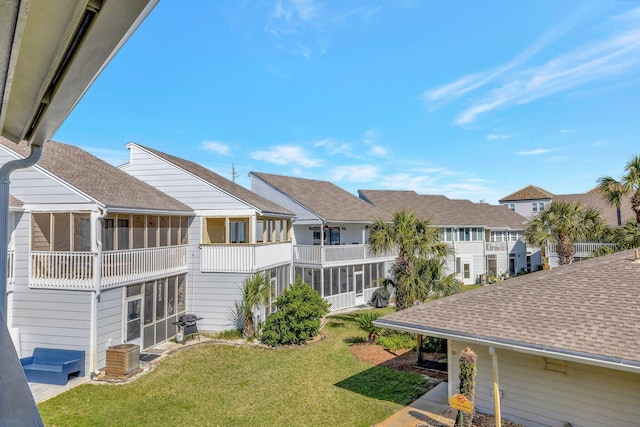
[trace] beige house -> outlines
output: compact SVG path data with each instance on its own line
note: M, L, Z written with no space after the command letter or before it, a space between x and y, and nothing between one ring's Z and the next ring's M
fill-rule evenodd
M481 412L494 413L492 351L496 357L501 413L503 418L529 426L579 426L583 427L636 426L640 425L640 405L636 402L640 392L640 312L636 307L640 297L640 261L634 250L614 254L523 276L466 293L459 294L385 316L375 323L381 327L448 339L449 380L449 395L457 394L459 369L456 362L462 349L469 345L478 355L475 400L476 408Z

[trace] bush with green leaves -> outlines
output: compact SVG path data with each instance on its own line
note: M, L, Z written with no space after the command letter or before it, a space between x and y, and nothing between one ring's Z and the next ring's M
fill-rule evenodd
M424 336L422 340L422 348L425 352L432 353L447 353L447 341L446 339L428 336Z
M354 318L356 325L361 329L367 332L368 336L367 341L370 343L376 343L378 336L380 332L380 328L374 325L373 322L378 319L382 313L369 311L360 314Z
M377 343L382 346L389 351L394 351L402 349L415 349L417 342L414 334L392 330L385 330L377 337Z
M319 333L321 318L329 312L329 304L313 289L298 277L295 283L280 296L276 301L277 311L268 316L262 330L261 340L264 344L275 347L280 345L297 344L304 344Z

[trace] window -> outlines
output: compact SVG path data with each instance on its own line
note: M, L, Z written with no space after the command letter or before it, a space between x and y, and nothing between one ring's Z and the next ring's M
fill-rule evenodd
M230 239L231 243L248 243L247 237L248 235L248 220L244 219L231 219L230 222Z
M538 204L538 208L540 212L544 211L545 207L545 206L544 202L539 202Z
M463 266L463 278L466 279L470 279L470 264L468 263L464 263Z
M507 203L509 204L504 204L504 206L511 210L515 211L515 204L511 203Z

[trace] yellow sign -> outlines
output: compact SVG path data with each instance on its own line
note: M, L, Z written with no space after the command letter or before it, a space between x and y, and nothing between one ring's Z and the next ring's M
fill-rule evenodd
M450 406L455 409L460 410L467 413L473 413L473 402L467 399L463 394L457 394L450 397Z

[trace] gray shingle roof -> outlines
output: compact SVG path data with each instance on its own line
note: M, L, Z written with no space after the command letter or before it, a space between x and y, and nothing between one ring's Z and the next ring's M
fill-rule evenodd
M576 352L590 355L595 358L618 358L640 364L640 311L637 303L640 299L640 262L634 262L634 250L583 261L548 271L541 271L510 279L469 292L458 294L388 315L381 318L381 323L406 327L412 325L422 330L439 330L444 335L462 335L495 342L510 342L529 348L546 348L567 353Z
M547 199L551 199L554 195L546 190L536 186L529 185L499 200L500 203L504 202L513 201L532 200Z
M526 219L513 211L502 206L492 205L481 203L474 203L468 200L453 200L441 195L420 195L412 191L372 190L359 190L360 196L386 212L389 217L393 212L404 208L413 210L420 216L424 218L432 218L435 225L446 226L486 226L492 228L507 228L517 230L523 229L523 223Z
M151 210L186 212L192 212L191 208L151 186L145 183L75 146L49 141L44 145L42 156L37 165L63 180L103 204L109 208L127 208ZM30 148L24 143L16 144L4 138L0 138L0 143L23 157L29 156Z
M604 219L608 225L617 226L617 211L615 206L610 206L601 195L600 191L597 186L585 193L569 194L553 194L539 187L530 185L499 200L501 202L532 200L560 200L572 203L579 202L582 206L595 208L601 212ZM631 196L624 196L621 208L621 215L623 223L631 219L635 219L635 215L631 207L630 200Z
M369 222L376 218L382 218L386 216L384 212L334 184L327 181L314 180L262 173L251 172L252 175L265 182L321 217L328 221L362 221Z
M251 205L258 209L264 213L278 214L291 216L294 214L285 208L245 188L194 162L190 161L144 146L134 143L138 147L149 152L181 169L190 173L214 186Z

